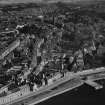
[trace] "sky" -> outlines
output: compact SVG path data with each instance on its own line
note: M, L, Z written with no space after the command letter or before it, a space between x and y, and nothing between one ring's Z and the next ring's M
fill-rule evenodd
M43 0L0 0L0 4L4 4L13 3L19 3L32 2L39 2Z
M59 1L65 1L70 2L83 1L88 1L86 0L0 0L0 4L6 4L11 3L9 4L14 3L22 3L35 2L43 2L41 1L46 2Z

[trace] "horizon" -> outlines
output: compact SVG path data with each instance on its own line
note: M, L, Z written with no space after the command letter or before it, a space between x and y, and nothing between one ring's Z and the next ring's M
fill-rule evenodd
M104 1L102 0L0 0L0 4L12 4L17 3L15 4L20 3L48 3L61 2L68 2L72 3L81 2L88 2L97 1L95 2L100 1Z

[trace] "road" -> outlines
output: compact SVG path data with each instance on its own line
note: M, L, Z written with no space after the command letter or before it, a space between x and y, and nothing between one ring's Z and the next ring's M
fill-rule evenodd
M13 105L22 105L20 104L25 103L25 105L34 105L41 102L46 100L50 98L61 94L71 90L82 85L83 85L83 81L79 80L81 79L75 78L65 83L63 83L63 84L56 87L52 89L48 90L42 94L38 94L37 96L33 96L29 98L19 102L12 104Z
M63 80L57 82L51 86L47 87L43 88L45 89L40 90L40 92L36 94L36 93L33 92L33 93L25 97L23 97L19 100L14 101L16 102L11 103L11 105L22 105L20 104L25 103L25 105L33 105L41 102L55 96L71 90L80 86L84 84L84 83L89 85L95 88L96 89L100 89L101 87L100 85L94 82L94 81L102 79L105 79L105 69L103 68L99 68L101 69L97 69L94 71L93 69L86 71L75 73L74 75L72 74L68 79L66 78ZM86 78L85 78L86 80L84 80L84 76L86 76ZM9 105L9 103L7 104Z

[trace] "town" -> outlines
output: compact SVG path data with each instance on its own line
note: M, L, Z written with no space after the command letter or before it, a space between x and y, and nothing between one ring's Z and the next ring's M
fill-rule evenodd
M100 68L105 66L105 21L103 13L101 11L104 5L91 4L90 7L81 5L69 4L58 2L60 3L44 4L33 4L35 3L13 5L1 6L0 11L1 16L0 19L0 86L1 88L0 93L0 97L5 97L13 91L19 91L22 86L28 86L31 92L36 91L40 88L44 86L48 86L53 83L51 81L56 81L61 78L65 78L68 73L73 74L80 72L84 72L90 69Z

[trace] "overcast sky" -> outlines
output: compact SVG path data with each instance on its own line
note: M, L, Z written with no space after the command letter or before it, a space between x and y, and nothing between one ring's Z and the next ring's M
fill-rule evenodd
M32 2L39 2L43 0L0 0L0 3L19 3Z
M45 1L43 2L52 1L68 1L72 2L79 1L85 1L83 0L0 0L0 4L4 3L8 4L6 3L23 3L27 2L25 3L30 2L38 2ZM88 0L86 0L86 1L87 1Z
M88 2L93 1L103 1L101 0L0 0L0 4L6 4L10 3L8 4L15 3L22 3L35 2L43 2L41 1L46 2L51 1L49 2L56 1L62 1L71 2L84 1L90 1Z

